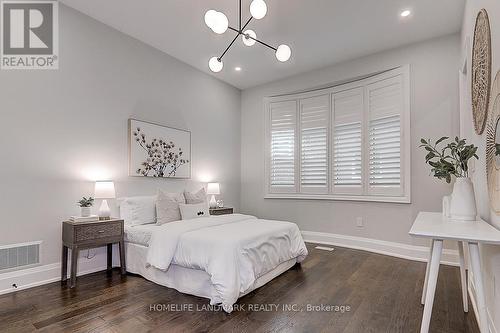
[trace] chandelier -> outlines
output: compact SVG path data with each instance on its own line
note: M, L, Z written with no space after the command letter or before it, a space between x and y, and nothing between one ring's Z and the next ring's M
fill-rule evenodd
M209 61L209 66L210 70L217 73L221 71L223 67L222 59L237 39L241 34L244 45L248 46L252 46L257 42L275 51L275 55L278 61L285 62L289 60L291 55L291 50L288 45L282 44L277 47L274 47L258 39L255 31L246 28L253 19L261 19L267 14L267 6L264 0L253 0L250 5L250 12L251 16L243 26L242 21L241 0L239 0L239 25L238 29L231 27L225 14L214 10L208 10L205 15L204 18L206 25L214 32L218 34L224 34L228 29L238 33L219 57L212 57Z

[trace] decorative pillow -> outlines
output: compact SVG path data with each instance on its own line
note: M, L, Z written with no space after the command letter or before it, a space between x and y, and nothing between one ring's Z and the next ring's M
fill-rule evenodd
M204 188L201 188L199 191L195 192L189 192L185 191L184 194L185 199L187 204L207 203L207 199L206 192Z
M179 204L180 212L181 212L182 220L191 219L201 217L208 217L210 216L208 204L205 202L201 203L195 204Z
M156 224L160 225L171 222L181 220L181 216L179 206L179 204L185 204L185 199L182 193L166 193L161 190L158 190L156 205L156 213L157 217Z
M156 223L156 210L155 206L156 196L139 196L135 197L131 197L123 198L118 199L120 213L120 217L124 220L126 225L139 225L152 223Z

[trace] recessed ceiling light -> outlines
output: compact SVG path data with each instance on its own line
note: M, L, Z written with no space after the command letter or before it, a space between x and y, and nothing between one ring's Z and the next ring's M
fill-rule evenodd
M405 10L401 12L400 16L403 17L408 17L411 13L411 11L409 10Z
M241 67L235 67L235 69L234 67L235 71L241 71Z

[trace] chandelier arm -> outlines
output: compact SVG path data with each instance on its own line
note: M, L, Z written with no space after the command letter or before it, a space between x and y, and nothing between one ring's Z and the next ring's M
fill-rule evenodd
M247 38L249 38L269 48L275 50L273 51L277 51L277 48L274 47L264 42L252 37L253 36L247 35L244 36Z
M273 51L277 51L277 48L274 47L268 44L249 35L245 35L242 31L238 31L238 30L232 27L227 27L231 30L238 33L238 36L235 37L237 38L240 34L245 36L245 38L248 38L253 40L269 48L275 50ZM244 30L244 27L243 28ZM234 40L233 41L234 43Z
M231 47L239 36L240 35L239 31L238 33L232 41L225 50L219 58L218 57L219 62L221 61L223 57Z
M240 32L241 34L246 27L251 21L253 19L252 15L247 21L243 27L240 27Z

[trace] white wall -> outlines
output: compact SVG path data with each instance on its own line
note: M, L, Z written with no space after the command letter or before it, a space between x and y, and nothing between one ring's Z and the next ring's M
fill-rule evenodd
M469 0L466 3L461 39L462 48L461 53L462 59L468 58L468 73L464 87L460 92L464 102L461 108L461 122L460 126L463 136L467 137L470 141L479 147L478 152L480 159L475 165L475 170L473 178L480 216L498 228L500 228L500 217L490 210L487 183L485 159L486 161L485 145L486 139L485 132L480 136L476 135L473 127L470 97L470 77L472 40L473 38L476 15L481 8L485 8L488 12L491 31L492 53L492 83L496 74L500 69L500 2L496 0ZM481 248L483 261L484 279L485 289L488 311L493 324L499 333L500 328L500 246L484 246ZM470 40L470 47L468 53L466 47L466 39Z
M60 4L60 70L0 71L0 215L0 245L39 240L43 241L42 264L48 264L60 262L61 220L80 211L75 202L83 195L93 195L93 180L106 177L115 180L117 196L155 194L158 187L171 191L200 188L202 181L219 181L225 203L238 209L240 200L240 91L175 59L67 7ZM192 181L148 179L128 177L127 120L130 116L192 131Z
M429 167L424 164L425 153L418 148L420 137L438 138L444 135L458 135L459 121L458 97L459 35L452 35L372 55L319 70L243 91L242 96L242 113L241 168L242 172L241 203L242 211L267 218L289 220L297 223L302 230L365 237L380 240L410 244L422 244L422 241L413 239L407 234L418 211L441 211L441 197L451 192L450 187L429 176ZM263 97L304 90L392 68L409 63L411 67L412 100L411 109L411 126L412 204L402 204L308 200L263 199L265 190L264 171L264 116ZM359 215L365 222L365 228L356 228L356 219Z

